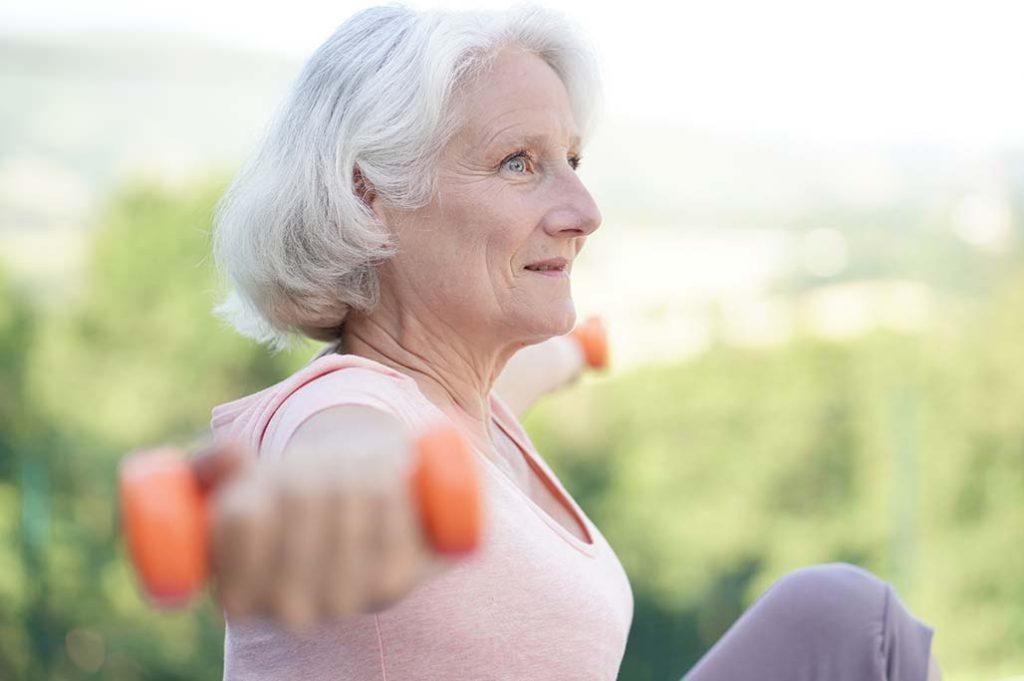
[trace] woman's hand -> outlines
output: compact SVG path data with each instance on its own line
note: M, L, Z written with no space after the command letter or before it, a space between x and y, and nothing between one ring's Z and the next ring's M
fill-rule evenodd
M277 617L294 630L302 630L317 620L377 611L394 604L420 583L445 567L443 560L431 552L421 529L409 486L410 445L389 415L362 407L339 407L314 415L297 430L281 460L254 462L225 447L218 467L216 456L197 457L196 471L214 479L219 471L232 470L213 496L211 536L214 580L222 603L230 616L267 615ZM338 432L345 432L344 446L337 446Z

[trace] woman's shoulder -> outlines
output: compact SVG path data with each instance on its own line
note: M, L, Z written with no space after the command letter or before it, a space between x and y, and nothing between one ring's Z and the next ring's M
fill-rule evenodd
M322 353L278 383L245 397L214 407L211 424L215 436L229 436L244 440L260 457L275 456L282 452L290 437L301 424L320 411L342 405L362 405L389 413L413 428L423 421L425 408L419 401L420 396L414 379L374 360L350 354Z
M278 404L268 422L260 446L261 456L274 456L282 452L289 438L302 423L323 410L342 405L360 405L386 412L402 421L409 427L415 427L421 409L418 403L415 382L411 377L368 358L347 354L326 354L317 357L293 375L291 384L284 389Z
M377 361L361 356L349 354L331 353L317 356L295 374L308 376L308 382L318 381L327 381L340 386L345 385L355 389L359 388L384 390L395 389L408 392L410 388L415 386L415 381L411 377Z

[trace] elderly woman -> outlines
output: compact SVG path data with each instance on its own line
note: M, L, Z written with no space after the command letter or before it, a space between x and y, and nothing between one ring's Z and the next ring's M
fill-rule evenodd
M225 679L615 679L623 656L634 606L627 577L609 544L547 466L516 418L534 396L567 381L578 369L559 341L577 320L569 282L574 260L601 222L601 213L576 172L595 106L597 82L590 54L573 29L557 16L532 7L505 12L421 12L391 6L366 10L349 19L311 57L258 153L236 179L218 210L215 256L234 288L219 310L243 333L280 349L298 334L330 344L287 381L213 409L214 434L245 441L259 458L224 485L217 498L214 539L218 588L226 610ZM889 585L853 566L831 565L799 570L777 583L689 673L691 679L900 679L926 681L932 631L905 612ZM485 538L479 551L461 562L431 558L418 531L401 470L409 435L439 419L457 425L481 460L486 510Z

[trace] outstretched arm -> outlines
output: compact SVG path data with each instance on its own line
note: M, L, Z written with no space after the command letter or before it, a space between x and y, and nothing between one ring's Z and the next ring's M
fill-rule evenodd
M543 342L523 348L510 359L496 382L494 389L503 401L510 407L517 418L522 418L537 399L546 394L573 383L580 375L586 364L583 350L574 338L568 335L553 337Z

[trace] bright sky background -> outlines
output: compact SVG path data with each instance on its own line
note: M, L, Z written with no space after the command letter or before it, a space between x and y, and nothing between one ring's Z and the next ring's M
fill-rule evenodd
M555 0L543 4L562 10L585 27L597 45L605 70L608 113L667 119L691 128L792 137L839 145L861 142L946 142L970 149L998 148L1024 141L1024 2L863 0L846 2L809 1L739 2L732 0L594 2L590 0ZM85 29L150 29L199 32L220 41L307 56L352 12L373 3L309 0L268 3L234 0L24 0L0 5L0 31L59 31ZM478 0L471 2L409 2L416 7L501 7L507 4Z

